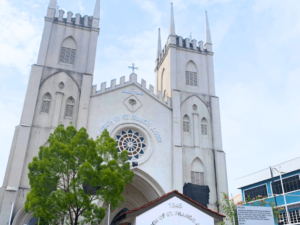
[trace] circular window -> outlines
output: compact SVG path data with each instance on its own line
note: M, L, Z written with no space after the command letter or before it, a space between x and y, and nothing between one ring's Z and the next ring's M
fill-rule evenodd
M132 129L128 129L130 130L123 130L118 134L116 135L116 139L118 146L118 152L121 152L125 150L128 152L129 160L137 160L144 156L147 147L145 139L141 133Z

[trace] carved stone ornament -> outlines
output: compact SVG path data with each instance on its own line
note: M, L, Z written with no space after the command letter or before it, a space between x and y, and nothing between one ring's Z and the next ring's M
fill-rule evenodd
M60 82L58 86L60 89L63 89L65 85L64 84L63 82Z
M142 108L142 103L140 102L136 96L132 95L130 96L123 101L125 102L123 102L125 106L126 106L128 110L132 112L136 112L141 106Z
M195 103L192 108L193 108L194 111L197 111L197 105Z

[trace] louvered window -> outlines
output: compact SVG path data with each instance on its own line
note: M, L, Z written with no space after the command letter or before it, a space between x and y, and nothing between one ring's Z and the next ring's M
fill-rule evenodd
M71 118L73 117L73 113L75 102L73 98L71 97L67 99L65 114L65 117Z
M285 192L286 193L298 190L300 190L300 182L299 175L294 175L296 176L293 176L286 178L283 179L283 184ZM272 182L272 186L273 194L282 194L282 187L281 182L279 179L278 181Z
M268 196L267 189L266 185L262 185L260 186L246 190L244 191L245 199L250 198L251 201L253 198L260 197L266 197Z
M203 135L207 135L207 122L206 118L203 118L201 121L201 134Z
M50 94L51 93L46 93L43 97L42 105L41 108L41 112L44 113L49 113L50 105L52 98Z
M199 85L198 84L197 79L197 73L195 72L186 71L186 85L195 86Z
M188 115L185 115L183 119L183 131L185 132L189 132L189 119Z
M62 46L60 57L60 62L61 62L74 65L75 60L75 56L76 50L74 49L63 47Z
M200 185L204 185L204 174L203 172L199 172L191 171L191 183L193 184Z
M74 38L70 37L67 37L62 43L61 50L60 54L59 61L63 63L74 65L75 61L76 50L77 48L76 43Z

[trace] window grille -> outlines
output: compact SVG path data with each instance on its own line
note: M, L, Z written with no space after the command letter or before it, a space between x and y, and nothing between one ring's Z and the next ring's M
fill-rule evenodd
M299 175L296 175L291 177L285 178L281 181L283 181L284 190L286 193L294 191L300 189L300 182ZM272 188L273 194L282 194L282 189L281 182L279 179L278 181L272 182Z
M189 132L189 118L186 114L183 119L183 131L185 132Z
M201 134L203 135L207 135L207 122L206 118L203 118L201 121Z
M267 197L268 196L267 191L266 185L261 185L263 186L260 186L250 189L244 191L244 196L246 200L249 196L250 198L250 200L259 196L263 197Z
M199 172L191 171L191 183L193 184L200 185L204 185L204 174L203 172Z
M198 84L197 79L197 73L195 72L186 71L186 85L195 86L199 85Z
M296 210L292 211L289 211L289 215L291 223L292 224L299 224L300 222L300 210ZM287 217L286 212L282 212L281 214L280 212L280 220L278 220L284 222L280 224L288 224L288 220Z
M50 94L51 93L46 93L43 97L42 105L41 110L42 113L49 113L50 105L52 98Z
M60 57L60 62L61 62L74 65L75 57L76 50L74 49L63 47L62 46Z
M71 119L73 115L73 111L75 102L73 98L71 97L67 99L65 114L65 117L70 117Z

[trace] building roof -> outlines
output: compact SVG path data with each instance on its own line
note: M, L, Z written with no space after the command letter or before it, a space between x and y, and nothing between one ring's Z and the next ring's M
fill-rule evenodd
M240 189L246 186L270 179L271 179L270 167L268 168L267 168L252 174L236 179L236 187ZM281 171L281 172L288 173L295 171L300 170L300 157L293 159L271 167L279 170L279 166ZM275 177L279 176L279 173L275 170L273 170L273 177Z
M197 208L209 215L215 218L222 219L220 218L227 217L214 211L209 209L195 201L179 192L176 190L173 191L168 193L144 205L135 209L122 213L120 216L115 219L115 221L119 221L124 219L127 218L127 215L135 213L134 214L134 216L136 216L142 213L163 202L175 196L180 198L181 199L186 201L192 203L191 205L197 206Z

